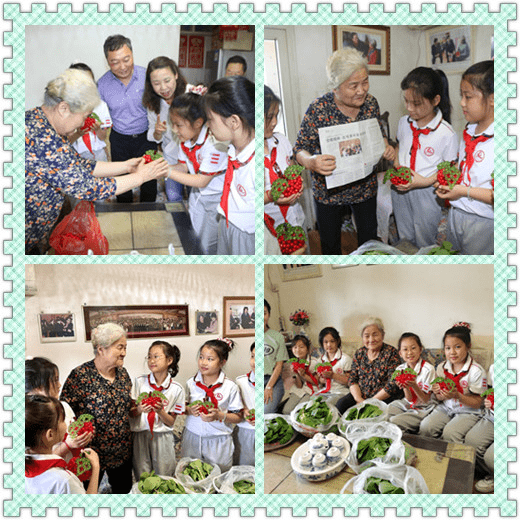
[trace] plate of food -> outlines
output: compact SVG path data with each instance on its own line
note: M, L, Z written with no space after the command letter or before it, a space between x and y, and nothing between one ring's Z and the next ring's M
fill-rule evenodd
M264 414L264 452L276 450L285 447L294 441L298 433L292 426L290 422L286 416L279 414Z

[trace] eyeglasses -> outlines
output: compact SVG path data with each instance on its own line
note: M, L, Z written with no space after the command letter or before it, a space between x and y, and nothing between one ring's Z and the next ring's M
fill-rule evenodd
M155 356L147 356L145 357L145 361L150 361L152 360L156 361L165 357L164 355L157 355Z

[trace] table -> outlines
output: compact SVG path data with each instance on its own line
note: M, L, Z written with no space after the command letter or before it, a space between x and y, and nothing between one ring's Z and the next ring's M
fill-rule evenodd
M128 254L132 251L136 251L141 254L154 255L169 255L168 247L171 243L175 249L175 254L197 255L202 254L199 240L194 232L189 215L183 203L160 202L148 203L102 203L95 203L96 215L99 221L102 231L109 243L109 254Z
M475 449L472 447L404 433L402 439L417 449L417 462L415 466L423 476L431 494L472 494L475 465ZM307 438L299 434L295 441L287 447L275 451L264 453L264 494L339 494L347 481L357 475L347 466L337 475L331 479L319 482L309 482L296 476L291 467L291 456L299 446L306 442Z

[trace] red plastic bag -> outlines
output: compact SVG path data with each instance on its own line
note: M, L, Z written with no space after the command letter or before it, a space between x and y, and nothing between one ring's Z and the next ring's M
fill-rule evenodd
M93 251L94 255L107 255L109 250L108 242L101 230L98 219L95 214L94 206L93 202L81 200L76 206L71 213L64 218L56 227L52 233L50 239L50 244L54 249L57 255L87 255L89 249Z

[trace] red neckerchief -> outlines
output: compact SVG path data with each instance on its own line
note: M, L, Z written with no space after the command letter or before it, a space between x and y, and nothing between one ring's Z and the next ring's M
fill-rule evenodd
M413 121L410 120L410 127L412 131L413 135L413 141L410 153L411 154L410 163L410 168L415 171L416 158L417 152L421 147L419 140L421 134L427 135L431 132L437 129L440 124L434 129L430 128L425 128L421 129L417 128L413 125ZM442 117L441 120L442 123Z
M247 376L249 383L253 385L254 387L255 385L255 381L251 381L250 376L252 372L251 370L247 375Z
M66 469L67 465L64 459L58 458L60 459L32 459L28 466L26 461L25 472L25 476L29 478L33 478L40 475L51 468L56 467Z
M164 390L168 389L171 384L171 377L168 386L165 387L161 386L157 386L156 384L152 383L150 378L150 374L148 374L148 382L150 387L154 390L162 392Z
M463 136L465 143L465 156L464 160L460 163L461 172L465 167L467 171L468 181L471 184L471 178L469 173L472 166L474 162L474 157L473 155L476 147L480 142L484 142L495 136L491 135L482 134L477 137L471 136L468 132L466 127L463 132Z
M311 391L311 395L314 394L315 390L313 387L313 385L314 384L317 387L319 387L319 383L317 379L313 376L309 370L309 365L306 365L305 368L305 374L309 376L313 383L312 384L307 381L306 382L307 386L309 387Z
M274 226L274 219L269 215L265 213L264 214L264 222L267 228L274 237L278 237Z
M410 406L412 409L415 408L415 405L418 399L418 397L415 392L412 388L409 388L410 392L411 392L412 398ZM419 372L417 375L417 377L419 376L426 361L423 359L420 367Z
M228 221L228 202L229 194L234 173L235 170L246 165L251 161L255 154L254 151L251 156L243 163L237 160L233 160L230 158L228 158L228 164L227 169L225 173L224 185L220 205L226 217L226 222L227 228L229 224Z
M182 150L185 154L190 162L193 164L195 173L199 173L200 165L197 160L196 156L196 152L204 145L208 136L208 132L206 132L203 142L199 144L195 144L190 150L182 141L180 144Z
M197 381L196 382L197 386L205 391L206 395L217 409L218 407L218 401L214 394L214 390L222 386L222 383L217 383L208 387L201 383Z
M277 148L274 146L272 147L270 159L264 156L264 167L269 170L269 176L271 184L279 178L284 178L276 162L277 154ZM289 209L289 205L280 205L279 207L282 214L286 221L286 216ZM278 170L276 172L275 168Z
M460 384L460 382L461 378L468 374L472 364L472 360L470 364L467 371L463 371L458 374L454 375L449 372L445 367L444 369L444 373L445 377L451 379L455 383L457 391L462 394L464 393L463 389Z

